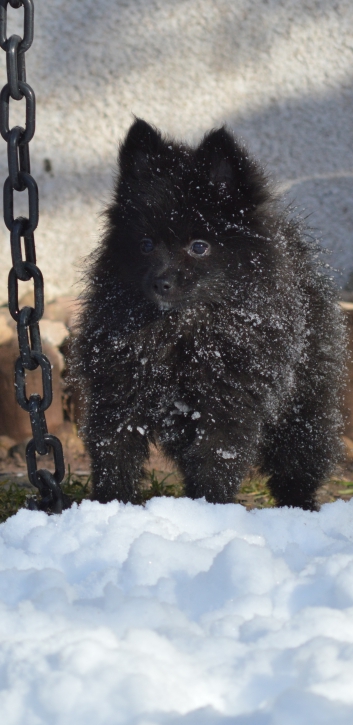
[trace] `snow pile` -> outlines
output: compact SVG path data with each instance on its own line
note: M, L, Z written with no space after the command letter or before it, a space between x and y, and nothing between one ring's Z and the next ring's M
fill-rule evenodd
M293 509L247 511L239 505L212 505L199 500L153 499L145 508L115 503L104 505L87 501L58 517L23 510L0 527L1 570L0 575L0 708L2 725L159 725L307 725L349 725L353 720L353 501L325 505L319 514Z

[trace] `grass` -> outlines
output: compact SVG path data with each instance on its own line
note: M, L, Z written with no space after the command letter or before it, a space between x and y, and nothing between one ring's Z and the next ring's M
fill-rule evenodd
M4 522L7 518L15 514L21 508L25 507L28 497L37 494L35 489L29 493L29 488L8 478L0 482L0 523ZM142 504L154 497L168 496L177 498L184 495L183 483L175 477L175 473L167 473L162 479L158 478L156 471L152 470L149 474L141 493L141 500ZM275 503L266 485L266 478L254 477L244 481L237 495L235 500L249 508L264 508L273 507ZM63 492L70 497L73 502L80 504L82 500L90 497L91 490L90 477L77 475L71 472L68 466L68 473L62 485ZM333 501L341 497L347 499L353 496L353 481L338 479L332 479L323 487L327 490L326 501Z
M68 465L68 473L62 484L62 488L63 492L71 498L73 502L80 504L83 499L89 498L91 491L91 487L90 483L91 477L82 476L78 476L71 473L70 465Z
M333 483L340 487L340 488L337 492L339 496L353 496L353 481L349 481L343 480L332 479L332 483Z
M32 497L36 498L37 490L27 485L26 487L9 478L0 481L0 523L2 523L9 517L17 513L20 508L26 507L27 500ZM71 473L70 466L68 466L68 473L62 484L62 491L71 498L72 502L81 503L82 499L89 498L90 492L90 477L77 476Z
M17 513L17 511L25 506L28 493L29 492L17 483L13 482L8 479L5 479L0 482L0 523L4 522L9 517Z
M0 482L0 523L2 523L11 516L17 513L18 510L25 507L29 497L36 497L37 493L36 489L30 489L8 478ZM154 497L168 496L171 497L179 497L183 495L183 487L180 481L172 482L168 480L173 474L169 473L159 480L154 469L149 475L146 483L146 487L142 489L141 496L141 504ZM62 484L63 493L69 496L72 501L80 504L83 499L89 499L91 491L90 477L84 476L78 476L72 473L69 466L67 475Z
M253 476L255 477L248 478L243 482L236 497L236 502L241 503L247 506L247 508L267 508L276 506L275 501L266 485L268 478L258 477L260 476Z
M154 497L160 497L164 496L177 498L183 496L184 491L182 482L179 480L172 482L166 483L170 477L176 475L173 473L169 473L159 480L154 469L148 475L147 482L147 486L143 488L141 493L142 503L144 503Z

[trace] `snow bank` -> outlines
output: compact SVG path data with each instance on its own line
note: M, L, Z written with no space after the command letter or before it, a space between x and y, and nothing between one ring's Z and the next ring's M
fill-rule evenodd
M353 501L325 505L319 514L293 509L247 511L239 505L216 505L184 499L153 499L145 508L115 503L104 505L87 501L58 517L23 510L0 526L1 569L0 574L0 708L2 725L117 725L121 723L134 725L307 725L351 725L353 718Z

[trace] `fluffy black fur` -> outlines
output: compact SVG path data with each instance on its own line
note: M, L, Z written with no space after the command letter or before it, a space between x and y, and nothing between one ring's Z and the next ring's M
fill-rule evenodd
M76 348L78 372L85 377L88 394L86 437L93 464L94 498L104 503L111 499L138 502L143 462L148 457L149 441L158 441L166 455L175 461L184 475L186 495L193 498L205 496L209 502L230 503L250 467L257 466L270 477L269 487L278 504L314 509L316 488L328 476L340 453L340 391L344 353L344 328L332 285L320 268L315 248L302 232L300 225L281 210L262 171L225 128L209 132L197 148L175 143L141 120L134 121L120 150L119 169L113 202L108 209L106 233L91 262Z

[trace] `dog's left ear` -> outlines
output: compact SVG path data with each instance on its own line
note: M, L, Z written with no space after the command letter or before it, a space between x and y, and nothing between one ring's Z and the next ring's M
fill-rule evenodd
M224 189L229 193L238 197L244 195L255 206L263 201L264 191L264 176L255 162L250 158L245 150L237 143L232 134L223 127L207 134L196 151L196 157L200 166L202 175L207 177L208 181Z
M203 171L208 176L210 181L216 183L224 183L231 184L234 180L234 173L233 169L234 163L234 140L224 127L207 134L195 153Z
M164 148L164 144L160 132L143 120L137 118L130 128L124 141L121 146L118 159L121 173L124 176L131 176L138 178L151 168L153 161Z

